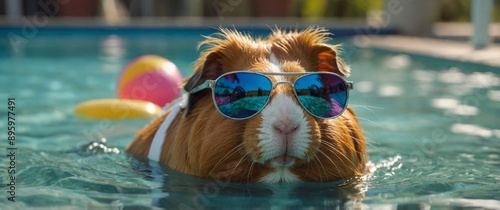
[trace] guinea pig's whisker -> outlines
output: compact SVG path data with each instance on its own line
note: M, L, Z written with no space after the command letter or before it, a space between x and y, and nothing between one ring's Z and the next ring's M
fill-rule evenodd
M371 106L369 105L355 104L349 104L349 107L358 107L370 109L386 109L382 107Z
M317 151L318 152L324 156L334 165L337 170L337 171L341 171L340 170L332 159L322 151L318 148Z
M352 104L349 106L356 108L354 107L359 107L364 108L371 112L372 114L376 116L377 119L381 119L379 115L372 109L385 109L381 107L370 106L364 105ZM374 124L379 127L382 128L384 128L383 127L373 121L366 118L360 117L358 116L357 118L360 120L364 120Z
M229 179L229 183L234 174L234 172L236 169L242 162L246 157L248 154L246 154L242 156L238 162L233 168L232 172L231 173L231 177Z
M322 160L319 160L318 156L315 156L315 161L317 161L319 165L320 165L323 172L326 177L327 175L326 169L325 167L321 161ZM321 173L319 172L318 172L319 174ZM321 175L320 176L321 178Z
M356 166L346 155L341 152L336 148L335 149L334 145L328 142L322 141L328 150L338 157L343 163L344 161L344 159L348 161L352 164L355 169L356 167ZM339 158L341 157L338 155L340 155L344 158Z
M323 131L332 133L336 138L340 138L343 134L338 132L334 130L333 131L328 129L320 129L320 131ZM350 136L351 139L355 141L363 141L363 139L358 138L354 136Z
M365 141L366 145L370 146L377 150L378 152L382 152L381 151L377 146L374 146L376 145L367 141L373 141L367 138L366 140L365 138ZM377 142L373 142L378 144L380 143Z
M251 180L250 179L251 172L254 164L255 162L254 161L250 161L251 163L250 162L250 167L247 174L247 181Z
M376 144L373 144L367 141L371 140L369 139L362 139L352 136L351 135L351 139L353 139L355 141L359 141L362 143L360 144L366 143L367 145L372 147L378 150L379 151L381 150L376 146L374 145ZM340 134L340 133L333 131L334 136L339 136ZM319 129L322 131L327 131L332 132L331 130L325 129ZM376 142L375 142L373 143L378 143Z
M371 136L370 137L374 135L372 133L368 131L364 131L365 137Z
M362 141L360 143L364 143L365 142L362 142L367 140L365 139L366 140L358 138L353 136L351 136L351 139L357 142ZM369 146L373 146L375 148L377 147L374 145L369 144L371 145Z
M241 143L235 147L225 154L216 164L209 173L209 175L212 174L213 171L224 161L229 157L237 152L238 152L238 150L243 148L243 143Z
M350 107L354 107L354 108L358 107L367 109L369 111L373 114L379 119L380 119L379 115L372 110L373 109L385 109L381 107L370 106L364 105L355 104L351 104Z
M376 126L382 129L385 129L383 126L378 123L367 118L359 117L358 118L359 120L363 120L368 122L371 123L372 123Z
M313 160L318 163L318 164L321 168L325 176L327 176L327 173L324 166L319 159L318 156L314 156ZM322 182L322 176L320 171L317 172L320 179L320 182ZM310 173L308 172L313 170L311 170L307 170L306 169L307 173Z

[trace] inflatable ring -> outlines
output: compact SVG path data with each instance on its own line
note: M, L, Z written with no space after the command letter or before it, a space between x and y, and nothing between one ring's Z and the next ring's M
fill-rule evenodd
M84 102L77 105L74 110L76 114L85 117L101 119L111 119L120 120L138 118L152 117L156 117L161 115L162 109L157 105L151 102L143 101L139 100L121 99L98 99Z

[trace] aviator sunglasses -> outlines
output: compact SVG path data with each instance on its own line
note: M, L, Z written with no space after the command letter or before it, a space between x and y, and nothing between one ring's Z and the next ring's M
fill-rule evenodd
M288 84L292 86L296 97L304 109L312 115L318 118L328 119L337 117L343 113L346 108L349 94L347 91L353 88L353 83L349 81L345 81L342 77L334 73L326 72L282 72L284 73L268 72L234 71L223 74L215 80L207 80L202 84L192 89L189 93L192 94L207 88L212 88L212 96L215 106L222 115L231 119L242 120L250 118L262 111L269 101L273 89L282 84ZM280 81L274 84L266 75L299 76L294 83L287 81Z

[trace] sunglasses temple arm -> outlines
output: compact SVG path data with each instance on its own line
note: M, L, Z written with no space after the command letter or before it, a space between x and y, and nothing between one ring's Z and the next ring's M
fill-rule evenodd
M348 90L352 90L354 88L353 83L352 81L347 81L346 84L346 86Z
M205 82L198 86L193 88L191 91L189 91L190 94L194 94L194 93L198 92L207 88L212 88L215 82L215 80L206 80Z

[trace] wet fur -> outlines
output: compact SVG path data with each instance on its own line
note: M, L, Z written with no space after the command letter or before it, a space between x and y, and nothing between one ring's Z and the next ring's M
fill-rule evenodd
M247 120L232 120L224 117L215 109L209 88L190 96L188 108L181 111L169 128L160 158L160 162L176 170L199 177L238 182L256 182L276 169L269 167L269 163L261 164L251 161L259 158L261 148L255 139L262 120L259 114ZM187 92L208 79L215 79L222 74L233 70L273 71L269 58L272 52L280 62L282 72L327 71L345 76L349 76L350 70L337 55L337 47L326 43L330 34L322 29L310 28L303 31L288 32L276 30L266 39L253 39L249 36L232 30L222 29L219 34L209 37L199 45L205 49L195 64L195 71L191 77L187 79L184 88ZM311 129L309 135L313 137L303 160L299 160L290 168L291 172L299 177L301 181L323 182L349 178L364 175L367 158L363 132L353 110L349 107L341 116L328 120L315 118L304 111L308 124ZM126 151L139 156L147 156L154 134L168 113L157 119L147 127L139 132ZM286 94L297 101L289 86L280 85L273 92ZM274 77L270 77L275 82Z

